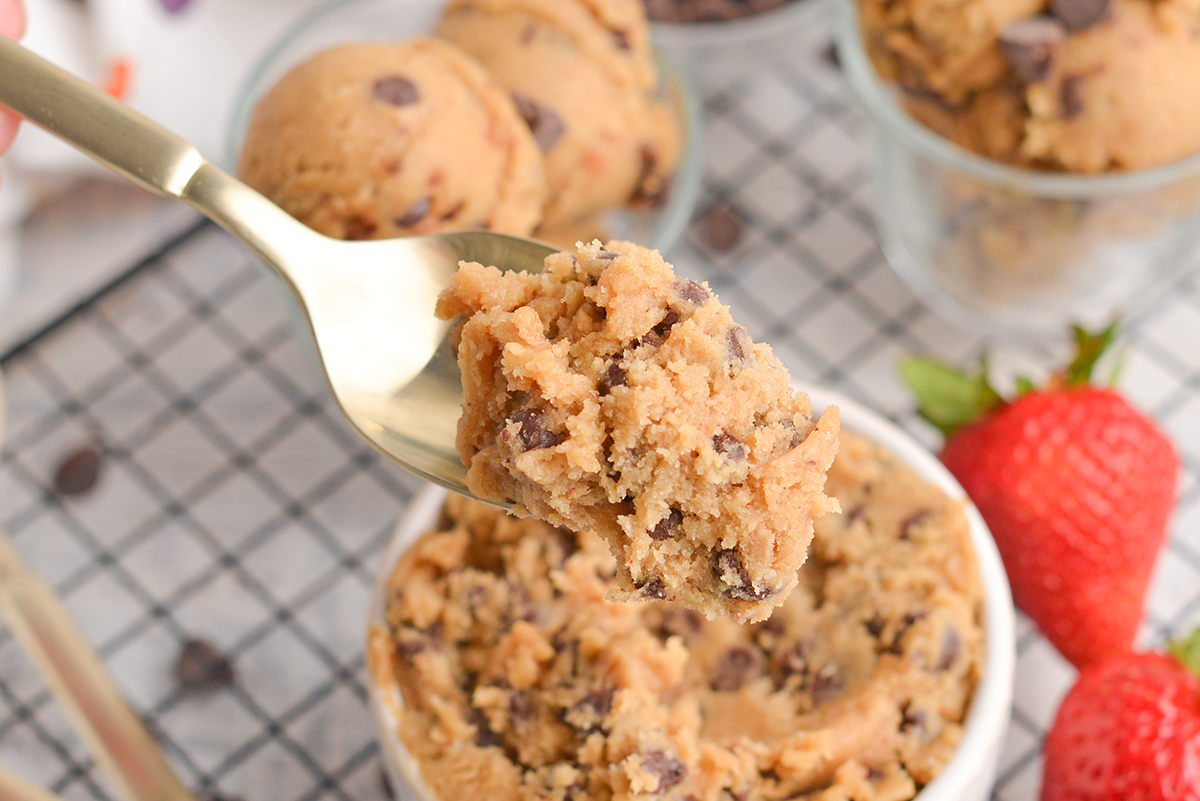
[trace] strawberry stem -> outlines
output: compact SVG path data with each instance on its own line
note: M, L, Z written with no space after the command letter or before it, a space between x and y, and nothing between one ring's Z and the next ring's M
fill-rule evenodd
M1115 340L1118 329L1118 321L1114 320L1104 329L1092 333L1077 325L1071 327L1076 346L1076 356L1063 372L1062 379L1064 386L1082 386L1090 383L1096 363Z
M956 430L978 418L986 412L1003 404L1004 400L987 380L987 354L980 357L979 370L970 373L948 364L926 357L910 356L902 359L899 366L900 374L916 396L920 414L948 437Z
M1200 675L1200 628L1197 628L1184 638L1170 642L1168 646L1170 651L1192 672Z

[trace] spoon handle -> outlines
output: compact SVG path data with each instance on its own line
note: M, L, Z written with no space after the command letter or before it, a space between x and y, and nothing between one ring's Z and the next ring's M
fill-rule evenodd
M61 704L102 770L122 796L133 801L196 801L166 762L155 740L126 702L52 588L27 567L4 532L0 528L0 608L12 634L38 668L40 674Z
M63 801L58 797L46 791L4 768L0 768L0 797L8 801Z
M195 146L135 111L123 103L9 39L0 36L0 104L4 104L121 175L155 193L184 200L257 251L288 280L287 264L300 263L315 239L323 239L254 190L217 168L203 157Z

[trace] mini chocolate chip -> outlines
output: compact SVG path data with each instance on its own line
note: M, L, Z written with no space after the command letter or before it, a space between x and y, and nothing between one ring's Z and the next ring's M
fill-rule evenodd
M751 344L749 336L746 330L739 325L735 325L730 328L726 338L727 342L727 347L731 361L740 362L746 360Z
M589 690L565 712L564 719L574 727L587 732L600 730L602 726L604 717L608 715L611 710L615 692L613 687L606 686Z
M908 540L916 528L929 519L932 515L932 510L928 509L919 509L908 516L901 522L898 537L902 540Z
M1060 86L1059 95L1061 114L1064 119L1070 119L1079 115L1084 110L1081 87L1083 80L1081 75L1067 75L1062 78Z
M702 217L702 232L705 243L714 251L723 252L730 250L737 245L741 238L744 221L741 215L731 206L725 203L719 203L708 210Z
M400 217L395 220L395 224L399 227L405 228L414 226L423 220L428 214L431 208L431 200L428 196L417 201Z
M637 588L644 598L662 600L667 597L665 585L663 581L660 577L653 577L636 583Z
M679 314L674 309L669 309L659 323L654 327L653 331L661 336L665 336L667 332L679 322L680 318Z
M701 305L708 301L712 296L710 291L702 284L693 280L681 280L676 283L676 291L681 299L687 302L697 305Z
M783 419L780 424L786 431L791 431L791 436L788 448L793 449L803 442L805 438L797 429L794 423L791 419Z
M677 528L681 525L684 517L682 511L673 507L669 509L667 516L661 520L648 532L651 539L657 541L669 539Z
M409 662L418 654L430 649L436 648L442 636L442 626L440 621L424 630L406 626L399 630L395 636L395 654Z
M620 253L608 250L602 250L597 252L595 258L599 260L613 260L619 257Z
M520 425L519 439L522 452L551 447L558 444L562 441L559 435L548 429L548 421L545 413L537 409L526 407L516 411L510 416L509 420Z
M956 629L949 626L944 632L941 653L935 666L935 670L942 671L951 669L961 654L963 645L961 637Z
M659 781L655 793L661 795L684 780L687 775L687 767L682 761L660 749L655 749L642 754L642 766L644 770L658 777Z
M1023 82L1030 83L1043 80L1050 72L1060 52L1065 35L1065 29L1059 20L1048 16L1040 16L1009 22L1001 31L998 38L1002 51L1014 74Z
M778 684L782 685L790 678L794 676L806 677L810 670L808 655L809 649L802 642L777 655L772 666L774 678Z
M565 131L565 125L561 117L551 109L522 94L513 92L512 96L518 110L528 126L535 140L543 152L547 151L557 143Z
M811 687L811 693L814 706L820 706L835 697L845 686L845 680L836 664L830 663L818 670L812 678Z
M913 707L912 702L906 702L902 708L902 719L899 727L901 732L906 733L915 729L920 732L924 731L927 720L927 714L924 709Z
M509 713L511 718L516 721L529 719L532 715L533 710L531 701L528 693L520 691L515 691L510 695L509 702Z
M615 45L619 50L629 51L631 47L630 37L627 31L619 29L614 29L610 31Z
M503 747L503 741L497 733L490 727L484 714L478 708L470 707L467 712L467 721L475 727L476 733L474 740L475 745L481 748L494 747Z
M927 612L906 612L900 619L898 626L891 645L888 650L890 653L899 654L903 653L902 644L902 639L916 622L926 617Z
M633 343L633 347L637 347L641 345L649 345L653 347L661 346L665 340L671 328L679 322L680 318L678 313L672 309L668 309L661 321L657 324L646 334Z
M598 391L600 395L607 395L614 387L626 385L627 375L626 371L617 361L613 361L608 367L604 375L601 379L598 385Z
M1090 27L1102 19L1108 10L1112 0L1050 0L1050 11L1061 20L1068 30L1075 31Z
M102 463L103 453L98 446L85 446L67 456L56 471L54 481L54 488L57 493L64 496L72 496L84 494L94 487L98 479Z
M372 86L372 95L375 99L387 104L399 107L409 105L419 101L420 95L418 88L411 80L397 75L392 75L377 79Z
M871 617L863 622L863 624L871 636L875 638L879 638L883 631L886 625L886 620L879 612L874 612Z
M862 518L865 514L865 504L857 503L845 513L845 521L847 525L852 524Z
M748 450L745 444L735 437L729 434L722 432L715 435L712 439L713 447L716 452L722 454L732 461L743 461L747 458Z
M520 44L529 45L535 38L537 31L537 23L530 21L525 27L519 37Z
M764 661L760 650L744 647L734 647L726 651L716 664L710 684L713 690L724 692L735 691L762 674L764 669Z
M371 239L379 229L376 222L361 215L354 214L346 218L342 227L342 239L355 241Z
M189 691L202 692L209 691L234 683L235 673L232 663L210 642L198 639L192 639L185 642L175 663L174 675L180 688Z
M756 588L740 554L734 549L718 549L713 556L713 571L718 583L722 585L724 593L729 597L741 600L756 601L761 600L773 594L770 588Z
M631 204L637 206L658 206L664 203L669 194L672 183L670 176L658 175L659 157L657 152L650 144L643 144L640 150L641 163L638 181L629 199Z

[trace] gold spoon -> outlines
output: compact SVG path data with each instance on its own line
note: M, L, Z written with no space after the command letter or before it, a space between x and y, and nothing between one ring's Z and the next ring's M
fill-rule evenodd
M455 232L376 241L337 241L312 231L252 189L207 162L194 146L95 88L9 40L0 38L0 102L146 189L187 202L255 250L284 279L304 310L335 399L350 422L374 447L417 475L466 494L466 471L454 447L462 393L459 369L447 340L448 324L434 317L435 300L463 259L510 269L539 272L553 248L528 239L482 231Z
M32 661L99 766L119 794L130 801L196 801L168 765L151 734L123 698L100 659L80 631L54 590L25 564L0 525L0 610L13 637ZM5 769L0 769L0 799L7 801L58 801L54 796ZM6 417L3 383L0 379L0 448L4 440Z

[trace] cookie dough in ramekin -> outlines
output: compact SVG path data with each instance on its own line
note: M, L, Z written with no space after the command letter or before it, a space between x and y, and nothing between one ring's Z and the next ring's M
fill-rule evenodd
M753 720L756 693L791 667L793 654L802 663L808 655L812 670L803 686L808 700L800 699L797 709L811 712L809 706L824 703L824 690L835 688L841 678L848 688L889 686L893 678L876 676L861 682L853 676L853 649L869 640L856 629L864 628L876 639L874 662L891 670L903 662L924 662L924 673L932 682L928 695L913 697L908 710L888 710L884 692L861 693L856 699L830 702L830 706L839 706L830 725L858 727L857 738L849 731L845 740L859 742L862 760L851 754L843 755L849 765L823 786L849 787L859 783L866 789L872 782L887 797L915 797L920 801L981 800L988 797L1009 715L1014 659L1013 609L1007 583L991 538L973 506L964 501L961 509L966 518L963 549L951 549L951 562L956 552L976 563L962 568L962 576L953 576L944 565L933 572L939 577L915 580L907 569L872 578L869 571L855 570L858 561L867 566L872 560L867 554L854 555L854 504L841 520L830 520L828 542L850 550L846 554L816 553L813 559L841 561L850 567L830 580L861 588L878 587L852 602L847 599L855 593L842 593L836 588L809 589L859 605L894 596L898 585L916 586L924 582L923 597L958 596L968 599L974 597L976 627L964 628L961 602L938 602L934 613L927 615L899 615L892 621L884 609L876 626L852 621L840 629L830 618L824 628L818 622L812 632L820 638L799 648L800 643L782 642L796 633L797 617L785 615L783 620L745 628L724 619L702 625L678 615L662 601L653 605L613 604L606 608L616 619L640 618L628 632L632 639L616 648L607 650L586 620L579 632L589 644L580 647L603 658L625 663L619 670L637 670L636 642L647 644L646 653L660 658L687 662L683 672L700 667L706 677L696 684L698 703L688 698L667 699L667 693L657 697L647 683L650 675L668 675L671 666L661 662L646 678L633 681L631 675L622 674L616 683L625 688L650 691L647 713L653 716L669 708L685 713L679 720L649 720L644 727L638 724L640 710L621 707L635 703L636 692L619 691L613 699L603 692L594 694L595 704L563 703L563 714L553 716L552 726L568 724L585 733L589 743L612 749L614 764L605 767L603 758L591 763L593 774L598 766L607 772L604 781L622 796L673 798L685 789L705 793L715 785L697 788L698 775L745 775L745 760L761 762L763 750L758 743L729 745L730 738L717 748L700 741L697 753L677 753L673 748L688 748L690 740L677 734L697 722L687 719L687 710L703 709L706 715L717 714L725 704L726 722L741 720L751 741L757 728L769 731L772 721ZM436 783L455 795L455 801L468 801L473 788L480 788L480 798L503 797L484 787L499 776L500 786L514 787L512 769L503 765L508 757L537 746L531 733L492 750L495 758L485 768L473 760L480 752L475 738L463 752L475 751L460 763L455 746L445 749L435 743L431 750L427 744L453 730L463 718L451 708L437 712L435 726L406 707L400 688L407 677L394 668L401 663L391 657L398 649L410 656L422 652L421 642L392 642L385 616L397 586L389 582L394 569L420 535L436 526L446 493L429 488L414 499L383 556L371 607L368 642L372 703L390 776L401 797L427 801L440 799L429 787ZM957 512L965 494L933 456L888 422L856 404L826 391L806 388L817 411L832 403L841 408L844 430L852 432L843 443L846 462L840 472L865 487L875 474L911 475L932 494L943 498L947 512ZM515 635L529 633L532 639L510 653L502 670L508 677L472 689L471 714L478 718L472 732L490 732L490 716L502 727L506 718L516 717L522 694L517 687L529 674L520 666L523 656L534 657L539 621L535 611L529 620L513 626L506 632L513 643L522 638ZM938 756L936 748L925 751L939 772L918 777L919 766L911 768L904 775L864 765L884 766L888 759L875 752L877 740L886 736L903 749L895 734L926 722L935 727L941 726L942 710L934 708L943 703L963 720L949 725L944 742L956 744ZM526 782L536 782L556 798L568 790L578 794L578 765L565 761L542 774L527 770L523 777ZM901 528L918 541L927 534L921 528L935 526L940 513L919 516L906 509L894 509ZM774 798L769 789L784 790L784 782L769 769L762 775L763 786L750 789L747 798ZM429 766L442 774L423 779L418 761L399 733L407 726L406 739L416 752L440 754ZM795 745L811 735L776 731L770 735ZM937 672L952 664L956 666L948 671L961 677L958 686L936 684L946 679ZM814 663L827 657L850 670L844 674ZM442 555L439 545L421 557L453 561L449 551ZM874 521L888 517L889 507L867 510ZM533 707L543 713L547 696L540 689ZM586 594L584 572L578 573L579 587L572 586L569 591ZM904 786L912 788L911 778L917 778L921 789L915 796L904 792ZM905 722L898 729L885 722L899 714ZM577 568L587 561L573 557L562 564ZM657 625L665 633L652 641L648 631ZM876 447L890 455L875 465ZM576 694L584 688L563 686L563 692ZM467 514L488 516L486 509L475 508ZM586 665L578 675L597 675ZM587 544L575 555L594 553ZM551 659L556 646L552 645L544 656ZM897 506L911 502L907 498L894 501ZM691 632L675 637L676 628ZM447 767L458 775L447 779ZM856 714L854 705L862 703L861 714ZM686 765L692 765L690 785ZM906 655L895 659L892 650ZM680 656L689 649L695 652L689 656ZM449 662L465 654L450 655ZM489 740L484 747L502 742ZM740 769L735 763L738 758L744 762ZM538 567L528 567L536 577ZM789 769L780 772L800 776ZM750 648L740 641L749 638ZM600 598L586 602L602 604ZM672 620L681 627L671 628Z

